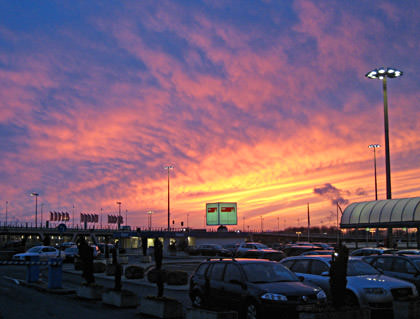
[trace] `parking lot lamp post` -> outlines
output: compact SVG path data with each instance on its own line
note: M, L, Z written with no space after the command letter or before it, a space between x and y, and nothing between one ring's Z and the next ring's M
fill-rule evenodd
M168 192L168 198L167 202L168 202L167 222L168 226L167 225L167 230L170 231L170 170L174 168L173 167L172 165L168 165L164 167L168 172L168 189L167 194Z
M40 206L41 206L41 213L40 211L41 215L41 219L40 226L42 229L43 219L43 208L44 204L42 202Z
M402 76L403 72L394 68L385 68L381 68L372 70L373 71L368 72L365 76L371 79L378 79L382 80L383 86L384 110L384 118L385 140L385 149L386 171L386 183L387 199L392 199L391 186L391 178L390 161L389 138L388 110L387 87L387 78L394 78Z
M381 146L378 144L371 144L370 143L369 148L373 148L374 156L374 170L375 188L375 198L376 202L378 200L377 191L377 177L376 160L376 148L378 148Z
M5 226L7 226L8 218L8 201L6 201L6 210L5 214L6 212L5 221Z
M150 232L152 228L152 217L153 211L149 211L147 212L148 216L148 228Z
M119 206L119 215L117 223L118 227L118 230L120 230L121 218L121 204L123 204L119 201L115 203Z
M37 228L37 198L39 195L40 194L34 192L29 195L34 196L35 196L35 228Z

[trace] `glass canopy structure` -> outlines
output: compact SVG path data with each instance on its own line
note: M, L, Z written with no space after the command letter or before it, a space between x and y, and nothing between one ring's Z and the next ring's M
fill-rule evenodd
M403 228L416 228L420 227L420 197L416 197L414 198L394 199L353 203L346 207L342 215L340 226L342 228Z

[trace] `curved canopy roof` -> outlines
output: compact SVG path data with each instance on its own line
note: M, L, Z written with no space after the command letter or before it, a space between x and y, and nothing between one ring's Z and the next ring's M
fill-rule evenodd
M346 207L342 215L340 224L341 228L362 228L366 227L381 228L391 227L395 228L408 227L420 227L420 197L416 197L414 198L394 199L353 203Z

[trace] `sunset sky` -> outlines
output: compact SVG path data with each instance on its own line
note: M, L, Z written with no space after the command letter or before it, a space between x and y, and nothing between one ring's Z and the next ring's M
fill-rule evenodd
M79 223L79 213L117 214L119 200L124 218L127 211L129 225L147 226L147 211L153 211L153 226L165 227L167 222L167 172L163 166L170 164L175 168L170 172L171 218L177 227L188 219L190 227L204 228L205 203L218 202L238 202L238 228L259 229L262 215L265 230L306 224L307 202L310 206L312 225L334 225L337 199L343 209L351 202L374 200L373 152L367 145L379 142L382 146L377 153L378 199L386 198L383 97L381 81L365 78L366 73L381 66L398 68L405 74L388 82L391 165L393 198L420 197L420 2L414 0L398 1L326 0L160 1L0 1L0 222L4 223L7 200L8 222L35 222L35 200L29 193L38 192L38 224L42 205L44 223L49 211L75 211Z

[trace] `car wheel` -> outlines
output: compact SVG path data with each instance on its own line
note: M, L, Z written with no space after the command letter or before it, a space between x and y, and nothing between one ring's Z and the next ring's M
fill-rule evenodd
M204 306L204 301L201 295L196 291L192 293L191 300L193 306L199 308L205 307Z
M248 302L245 309L245 319L257 319L258 317L258 307L256 303L254 302Z
M355 296L353 292L349 291L346 291L344 299L344 304L347 306L357 308L355 307L359 307L359 303L356 296Z

